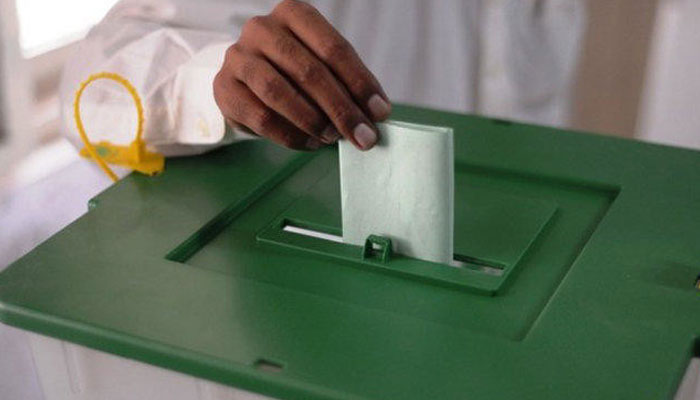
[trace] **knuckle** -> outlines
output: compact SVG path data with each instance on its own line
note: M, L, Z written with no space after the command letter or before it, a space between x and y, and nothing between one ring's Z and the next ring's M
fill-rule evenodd
M283 91L283 83L280 78L276 77L271 77L266 79L262 83L262 93L265 98L273 101L278 100L282 97Z
M314 85L320 82L321 78L323 74L323 70L322 66L318 63L313 62L309 62L302 65L300 69L299 76L299 83L303 84Z
M219 71L215 77L212 84L214 98L217 105L221 110L222 112L226 114L225 110L230 110L232 105L230 93L232 90L230 83L229 75L223 71Z
M245 22L242 28L242 35L254 34L255 32L265 28L267 25L267 17L258 15L250 18Z
M350 92L361 98L367 98L377 91L377 90L373 88L371 84L368 80L361 76L358 76L351 79L348 83L348 88Z
M322 14L313 6L304 1L298 0L283 0L274 8L270 15L276 18L286 24L291 20L302 21L307 21L311 18L316 18Z
M322 58L326 61L343 61L348 60L351 53L351 49L349 44L342 40L331 40L324 44L321 48L320 54Z
M305 6L305 3L302 2L298 0L283 0L276 6L274 11L285 13Z
M285 35L280 35L275 41L275 47L278 52L283 55L290 57L294 57L297 51L297 47L295 41L291 36Z
M231 60L235 60L241 52L240 44L236 43L234 43L234 44L228 47L225 53L225 59L230 61Z
M245 26L248 26L252 28L257 28L265 26L265 22L266 16L257 15L252 17L246 22Z
M244 82L248 83L252 81L256 74L257 69L256 64L253 60L247 60L241 64L240 69L240 79Z
M228 47L225 52L225 60L230 60L234 58L234 53L236 52L236 48L235 50L234 45L232 45Z
M215 89L216 87L221 85L224 73L224 69L222 68L220 69L219 70L214 77L212 84L212 85Z
M230 105L231 115L229 117L237 121L244 121L245 117L248 113L248 105L244 102L240 100L233 100Z
M333 121L340 127L344 127L347 129L351 129L353 122L356 118L354 113L351 107L343 103L339 102L332 105L330 109L330 115Z
M252 117L252 124L255 128L261 132L265 132L268 131L274 120L274 115L272 111L268 108L264 108L257 111Z

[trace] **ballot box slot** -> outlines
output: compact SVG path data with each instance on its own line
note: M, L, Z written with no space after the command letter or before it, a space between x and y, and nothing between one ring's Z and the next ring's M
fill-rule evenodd
M453 261L448 264L453 267L469 269L479 273L495 276L499 276L503 275L506 265L497 261L482 259L462 254L456 253L453 256ZM315 230L312 226L313 224L303 222L284 219L282 223L282 230L290 233L333 242L338 243L343 243L342 235L331 233L332 229L317 226ZM369 249L365 246L363 253L363 259L371 258L370 250L375 254L380 253L383 249L382 244L372 240L375 235L372 235L367 242L371 248Z
M455 253L453 256L453 261L449 264L455 267L472 269L472 270L489 275L498 276L502 276L506 265L495 261L481 259L460 254Z
M284 231L301 235L317 238L319 239L332 241L338 243L343 243L342 236L332 234L332 233L323 232L316 230L295 225L286 219L282 228Z
M257 234L257 241L266 246L282 247L308 253L330 259L336 259L334 267L343 268L347 265L373 272L393 275L399 277L416 280L429 284L443 286L492 295L486 288L490 288L504 278L504 272L509 266L501 262L458 253L454 255L454 262L445 264L421 260L395 253L390 239L377 235L370 235L363 246L342 243L342 232L339 228L297 219L281 217Z

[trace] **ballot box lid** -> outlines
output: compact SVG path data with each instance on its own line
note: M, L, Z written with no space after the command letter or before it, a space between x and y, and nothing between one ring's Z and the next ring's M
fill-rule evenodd
M86 214L0 273L0 319L8 324L103 351L278 398L469 399L655 399L672 397L689 359L700 352L700 152L407 106L396 106L393 119L454 128L455 183L454 265L435 264L402 256L379 231L363 246L346 245L336 239L342 234L336 148L310 153L292 152L261 140L241 142L198 157L168 159L164 174L153 177L131 174L93 199ZM322 233L325 237L308 236L307 231Z

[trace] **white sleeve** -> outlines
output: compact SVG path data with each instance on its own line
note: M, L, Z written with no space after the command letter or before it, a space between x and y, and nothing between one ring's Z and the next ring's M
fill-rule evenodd
M568 120L574 77L579 57L586 20L586 4L580 0L510 0L505 7L508 44L505 60L506 69L513 87L514 114L519 118L555 125L565 124Z
M479 86L479 112L490 115L555 126L565 125L569 118L569 108L573 94L572 88L586 22L586 6L584 0L507 0L496 2L486 2L485 13L482 22L483 45L481 54L482 64Z
M131 81L143 101L145 121L143 137L149 147L167 156L196 154L235 140L248 137L244 132L227 131L224 120L214 100L212 85L214 77L222 64L226 48L235 41L244 22L252 16L267 13L275 4L271 1L252 1L121 0L88 35L65 66L60 88L63 133L78 147L82 147L73 116L73 100L80 83L92 74L104 71L117 73ZM128 144L134 139L136 123L135 107L128 93L114 83L104 80L93 83L84 93L81 100L81 117L91 141L107 140L116 144Z

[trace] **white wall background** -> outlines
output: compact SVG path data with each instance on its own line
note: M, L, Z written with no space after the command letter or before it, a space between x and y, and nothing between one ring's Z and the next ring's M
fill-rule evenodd
M650 54L647 79L641 106L641 111L638 123L637 137L644 140L673 145L700 148L700 0L662 0L659 5L652 47Z

